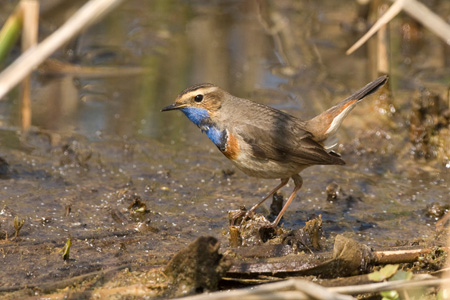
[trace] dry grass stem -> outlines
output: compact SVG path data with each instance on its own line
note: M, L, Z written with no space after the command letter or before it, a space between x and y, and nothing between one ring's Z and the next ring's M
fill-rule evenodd
M295 279L290 279L285 281L265 284L254 287L244 289L228 291L224 291L181 298L184 300L214 300L243 299L247 300L252 299L303 299L352 300L356 298L346 295L341 295L331 291L328 289L321 286L305 280Z
M330 287L329 290L336 293L349 294L353 294L372 293L393 290L398 290L411 288L424 287L437 287L443 284L450 284L450 279L448 278L436 279L432 279L420 280L403 280L383 282L367 284L350 286L334 287Z

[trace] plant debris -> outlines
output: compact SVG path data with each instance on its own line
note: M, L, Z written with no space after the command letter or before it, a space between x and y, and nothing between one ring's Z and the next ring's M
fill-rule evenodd
M231 266L231 260L228 256L224 256L218 252L220 245L219 241L213 237L199 237L198 239L177 253L170 261L164 269L164 273L170 280L169 288L164 294L167 296L182 296L217 290L219 281Z

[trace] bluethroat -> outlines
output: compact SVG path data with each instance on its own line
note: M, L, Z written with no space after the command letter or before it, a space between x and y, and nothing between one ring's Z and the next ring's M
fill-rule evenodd
M336 144L335 135L343 120L359 101L379 88L388 80L388 76L381 76L336 105L325 111L312 119L305 121L281 111L249 100L236 97L216 86L208 83L191 86L180 93L174 103L162 109L161 111L180 110L195 124L200 128L225 156L247 175L262 178L281 179L281 183L272 190L267 197L255 205L247 212L246 216L250 216L263 202L272 196L292 178L295 185L293 191L272 225L275 228L302 185L303 181L299 173L306 168L313 165L341 165L346 164L338 154L331 150Z

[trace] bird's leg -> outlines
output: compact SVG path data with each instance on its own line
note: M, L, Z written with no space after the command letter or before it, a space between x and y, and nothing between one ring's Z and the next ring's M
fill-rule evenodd
M280 212L277 217L271 225L271 226L276 227L278 224L287 208L290 204L294 198L297 193L300 189L302 187L303 181L300 175L297 174L297 175L292 176L295 186L292 193Z
M256 209L264 202L269 198L272 196L279 190L288 183L289 179L290 178L282 178L281 181L281 183L277 186L263 199L258 203L251 208L251 209L247 211L242 221L243 222L248 218L250 218L253 214Z

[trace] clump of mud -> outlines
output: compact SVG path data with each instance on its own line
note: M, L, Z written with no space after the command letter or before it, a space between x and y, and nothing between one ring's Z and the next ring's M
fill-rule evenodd
M231 266L231 261L229 257L223 255L218 252L220 245L219 241L213 237L201 237L187 247L176 254L171 260L165 268L164 273L170 280L169 288L164 295L169 296L180 296L216 290L218 287L219 281Z

